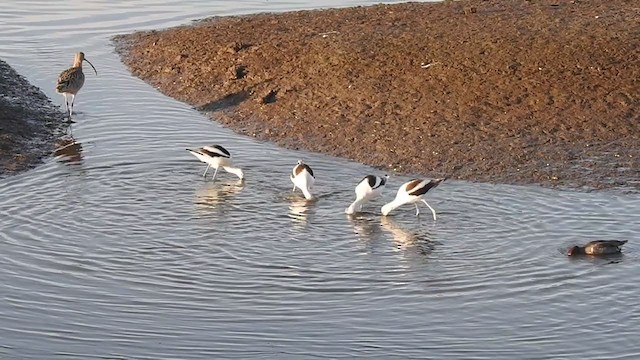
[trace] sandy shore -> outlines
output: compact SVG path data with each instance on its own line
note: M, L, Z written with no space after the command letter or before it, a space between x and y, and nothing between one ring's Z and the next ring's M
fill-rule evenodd
M118 50L133 73L168 95L191 104L237 132L274 142L289 148L302 148L348 158L391 171L500 183L532 183L564 187L640 189L640 7L636 1L548 1L491 0L485 1L449 1L442 3L414 3L207 19L191 25L159 31L141 32L115 37Z
M9 175L29 168L39 163L43 157L51 154L54 149L56 140L65 126L63 122L63 113L55 106L51 102L42 91L28 82L6 63L0 59L0 176Z

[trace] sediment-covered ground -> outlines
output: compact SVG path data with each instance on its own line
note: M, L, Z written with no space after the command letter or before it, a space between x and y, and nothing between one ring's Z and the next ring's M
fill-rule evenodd
M63 127L63 113L55 107L42 91L28 82L6 63L0 59L0 176L12 174L29 168L40 162L43 157L51 154L54 149L56 139Z
M283 146L333 154L380 167L384 171L397 171L481 181L508 183L538 183L552 186L597 188L608 187L640 188L640 6L636 0L539 0L481 0L402 4L218 18L166 30L135 33L115 38L119 52L131 71L164 93L195 106L240 133L275 142Z

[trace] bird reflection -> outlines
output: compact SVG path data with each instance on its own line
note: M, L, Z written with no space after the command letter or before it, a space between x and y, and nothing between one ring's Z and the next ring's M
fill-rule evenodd
M82 154L82 147L81 143L77 142L72 138L64 138L59 140L54 151L54 156L58 158L58 160L64 163L73 164L81 164L83 159Z
M306 225L313 204L315 204L315 201L299 197L290 197L289 212L289 217L295 224L300 225Z
M381 217L381 224L384 230L390 233L393 237L397 250L402 251L409 251L416 252L422 255L430 255L434 249L434 242L428 239L428 234L424 233L424 230L420 229L413 231L406 230L401 226L388 217Z
M353 230L356 235L363 240L371 240L375 235L380 233L380 225L377 220L377 218L371 218L360 215L347 215L348 218L353 227Z
M244 181L240 180L229 180L225 182L204 182L202 186L196 190L195 197L195 203L198 207L205 208L217 207L218 206L225 203L242 191L244 188Z
M566 247L557 250L571 262L587 262L591 263L595 265L601 265L614 264L621 263L624 259L624 254L620 253L604 255L596 256L566 256Z

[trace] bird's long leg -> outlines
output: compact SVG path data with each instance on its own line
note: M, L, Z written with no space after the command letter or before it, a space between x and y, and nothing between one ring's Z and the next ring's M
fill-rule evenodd
M63 93L63 95L65 102L65 110L68 116L69 116L69 120L70 120L69 109L69 105L67 95L66 93Z
M426 205L432 212L434 221L436 220L436 213L434 209L425 201L427 200L422 199L422 203L423 201Z
M211 165L209 164L208 164L206 169L205 170L204 174L203 172L203 177L206 177L207 172Z
M73 108L75 99L75 94L71 94L71 102L69 112L70 119L73 112Z
M217 167L212 178L212 182L215 181L216 174L217 174L218 169Z
M293 192L295 192L296 186L297 185L294 185L292 191Z
M416 208L416 216L418 216L420 212L417 203L414 203L414 204Z

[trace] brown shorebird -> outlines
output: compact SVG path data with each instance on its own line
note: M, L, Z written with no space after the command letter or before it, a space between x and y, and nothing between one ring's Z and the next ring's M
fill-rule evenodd
M430 190L436 187L447 178L441 178L439 179L426 180L418 179L414 179L403 184L399 189L394 200L388 203L381 208L382 215L386 216L393 210L402 205L412 203L416 206L416 216L419 215L419 210L417 202L422 201L431 211L433 215L433 219L436 220L436 212L422 197Z
M65 70L59 75L56 86L56 91L64 96L65 100L65 106L70 120L73 110L73 106L76 95L83 86L85 78L82 68L82 62L87 61L91 66L96 74L97 76L97 72L94 66L86 59L83 52L79 52L75 54L73 66L70 68ZM71 95L71 103L69 104L67 96Z
M205 177L210 167L213 166L215 170L212 181L214 181L219 167L221 167L226 171L235 175L242 181L244 178L244 174L242 170L234 166L232 161L230 152L220 145L209 145L211 146L206 146L195 149L185 149L188 151L202 162L207 163L207 167L203 175Z
M568 256L583 255L606 255L617 254L621 252L621 246L625 244L627 240L597 240L589 242L583 246L572 246L568 248Z

